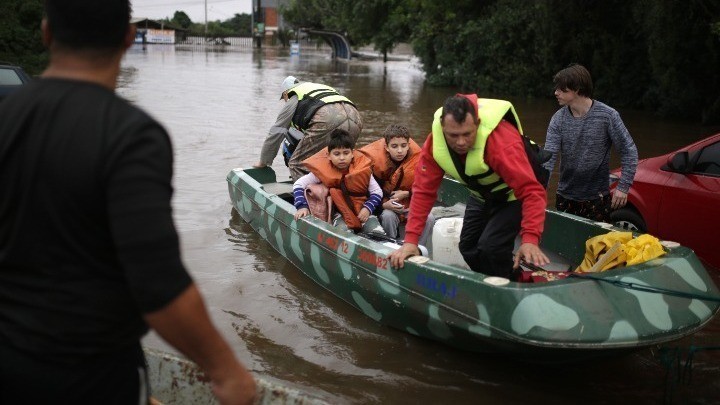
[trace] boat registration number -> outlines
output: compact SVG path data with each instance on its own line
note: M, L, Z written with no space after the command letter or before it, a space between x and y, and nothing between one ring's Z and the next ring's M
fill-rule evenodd
M333 250L336 250L345 254L347 254L349 249L348 243L344 241L340 241L338 238L332 237L326 237L322 234L318 234L317 241L322 244Z
M378 257L375 253L370 251L366 249L360 248L358 251L358 259L363 262L370 265L375 266L379 269L387 270L388 263L388 259L384 257Z

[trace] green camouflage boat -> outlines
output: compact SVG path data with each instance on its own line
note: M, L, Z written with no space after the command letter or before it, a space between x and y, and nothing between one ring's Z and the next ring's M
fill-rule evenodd
M665 255L641 264L591 275L586 278L570 277L542 283L522 283L485 275L425 257L410 258L400 270L391 268L387 257L398 246L341 230L312 216L295 221L291 182L278 182L272 168L233 169L227 177L232 204L242 218L281 254L317 283L376 321L424 338L432 339L460 349L476 352L500 352L529 361L566 361L638 349L670 342L697 332L716 314L720 305L718 290L693 250L668 242ZM576 266L583 260L586 239L608 232L609 226L548 209L541 248L558 267ZM437 206L454 207L467 201L467 190L458 183L446 178L439 193ZM429 255L434 258L431 245Z

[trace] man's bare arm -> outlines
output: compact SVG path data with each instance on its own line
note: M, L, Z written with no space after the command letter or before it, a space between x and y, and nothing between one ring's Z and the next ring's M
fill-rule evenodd
M252 376L240 363L236 358L231 348L217 330L211 321L202 298L196 286L192 283L188 288L166 306L154 312L143 315L146 322L165 340L200 366L212 381L213 391L221 404L252 404L256 393L255 381Z

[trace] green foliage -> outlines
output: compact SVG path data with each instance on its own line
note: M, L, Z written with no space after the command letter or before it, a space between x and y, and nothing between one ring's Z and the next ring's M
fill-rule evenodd
M281 9L285 21L296 29L315 29L335 31L343 33L354 47L373 43L376 49L383 53L391 51L395 45L408 39L410 34L406 11L407 1L403 0L369 0L359 1L337 0L291 0L289 4Z
M623 0L611 0L588 2L554 0L546 2L545 14L554 22L543 29L544 37L549 39L545 51L548 57L544 70L548 85L554 73L571 63L582 63L592 72L595 88L594 97L615 105L638 107L642 105L641 95L649 85L646 41L644 31L637 29L637 15L638 9L635 2Z
M540 9L539 4L530 4L526 7L512 7L511 0L499 1L487 10L487 14L461 27L458 31L458 36L466 48L466 56L456 77L456 83L464 90L494 94L501 93L517 95L531 95L542 94L546 86L547 79L542 77L541 68L544 62L542 45L536 42L541 36L537 34L541 27L536 16Z
M711 33L712 26L708 20L709 16L703 7L691 7L698 3L673 0L658 2L647 0L642 2L646 17L642 20L644 30L647 34L649 72L652 82L644 98L647 106L664 116L700 118L704 122L720 122L720 74L720 41ZM674 18L680 14L684 18Z
M191 26L192 22L190 18L185 12L181 11L175 11L175 12L171 21L170 21L173 25L187 29Z
M551 97L552 92L552 76L570 63L582 63L592 72L595 84L594 97L618 107L646 108L663 116L694 119L707 123L720 123L720 28L720 5L716 0L457 0L450 2L431 0L292 0L279 10L292 29L279 32L278 39L285 47L296 29L303 28L333 30L345 34L354 46L373 44L376 50L386 54L401 42L411 42L430 84L457 87L466 92L477 92L483 95ZM39 74L47 63L47 55L41 42L39 26L42 15L43 0L1 0L0 5L0 59L21 65L31 74ZM251 35L251 17L247 14L235 14L230 20L209 22L207 30L209 36ZM189 29L192 35L205 34L205 24L192 22L184 12L177 10L168 24Z
M285 21L296 28L317 29L330 29L331 20L333 19L331 12L333 4L336 0L290 0L289 4L280 8L280 11L284 17Z
M412 21L409 17L409 9L406 1L398 0L374 0L355 3L353 14L360 23L355 25L355 34L360 42L373 44L375 49L385 55L393 49L398 43L406 41L410 38Z
M251 36L251 29L252 19L250 14L244 13L240 14L236 13L231 19L224 22L224 24L234 32L234 35L243 36Z
M225 23L224 25L221 21L208 21L208 35L213 36L227 36L236 35L232 27L228 27Z
M415 52L422 62L427 74L428 81L432 84L444 86L467 86L472 80L462 79L463 74L477 75L468 71L469 60L477 60L478 43L467 35L475 29L479 18L491 2L485 1L459 0L454 2L452 7L448 7L443 3L431 0L408 0L408 19L413 23L410 27L411 33L411 40ZM469 69L476 70L475 66Z
M214 21L208 21L207 26L207 35L211 37L236 36L251 36L251 17L248 13L236 14L228 20L222 21L218 20ZM194 23L188 18L189 25L184 28L189 30L190 35L203 36L206 31L205 23ZM171 24L178 25L175 17L170 22Z
M31 75L36 75L42 72L48 61L48 56L42 43L40 25L43 14L43 0L1 0L0 5L0 61L9 62L21 66Z
M704 0L669 0L660 2L652 0L540 0L530 2L519 0L471 1L456 0L450 8L444 3L428 0L405 0L407 15L412 21L411 36L415 53L421 59L429 84L460 87L464 91L475 91L484 94L551 96L552 78L557 71L574 62L583 64L592 72L595 84L595 97L617 106L645 107L663 116L689 118L708 123L720 122L720 52L719 29L720 9L716 2Z

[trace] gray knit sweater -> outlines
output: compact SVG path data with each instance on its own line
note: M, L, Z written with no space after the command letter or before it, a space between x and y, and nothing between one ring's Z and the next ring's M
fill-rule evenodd
M627 193L632 184L638 161L637 149L618 112L604 103L594 100L587 114L579 118L573 117L569 107L563 107L553 115L548 128L545 146L546 150L553 153L553 157L544 165L548 170L553 171L559 151L560 157L560 176L557 193L566 198L579 201L593 199L609 193L609 171L610 149L612 145L621 158L621 177L618 189Z

